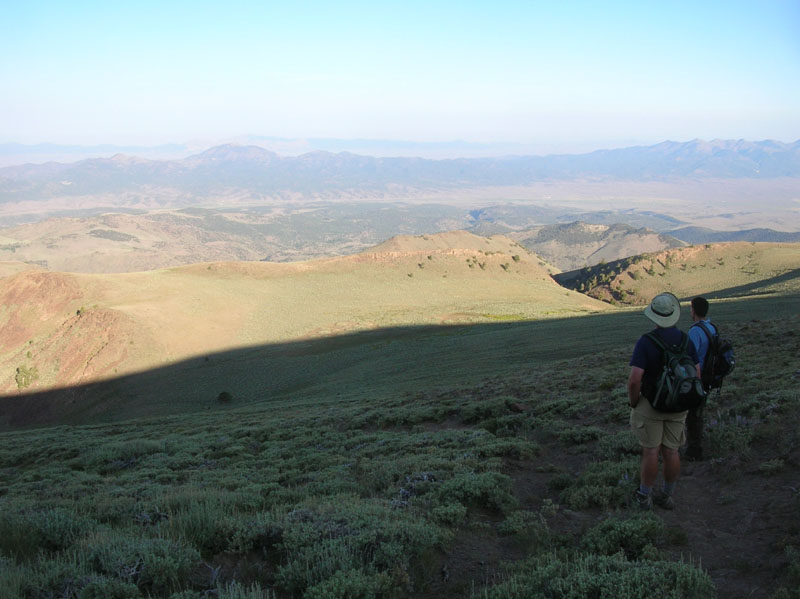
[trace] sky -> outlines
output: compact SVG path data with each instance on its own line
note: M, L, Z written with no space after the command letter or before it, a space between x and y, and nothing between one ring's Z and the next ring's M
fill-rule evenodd
M121 144L151 145L252 135L286 138L328 138L519 144L545 151L574 151L696 139L774 139L787 142L800 139L800 0L607 1L415 1L202 1L141 0L136 2L28 0L4 3L0 23L0 143Z

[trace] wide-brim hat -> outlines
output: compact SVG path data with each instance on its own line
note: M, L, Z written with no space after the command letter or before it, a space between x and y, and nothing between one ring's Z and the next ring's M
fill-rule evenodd
M650 304L644 311L645 315L658 326L665 327L670 327L676 325L680 317L680 303L677 297L671 293L665 292L654 297Z

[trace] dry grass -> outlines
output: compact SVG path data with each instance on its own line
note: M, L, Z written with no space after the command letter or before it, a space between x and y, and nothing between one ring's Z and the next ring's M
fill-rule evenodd
M739 297L772 293L797 292L800 288L800 279L797 275L800 268L800 244L739 242L687 247L643 255L585 269L568 284L585 292L595 297L608 300L612 299L623 304L642 305L648 303L653 296L667 289L683 299L700 294L713 298Z
M393 326L489 322L506 319L523 320L609 309L605 304L557 286L539 260L506 237L487 238L461 233L451 235L401 239L374 251L353 256L298 263L211 263L140 273L96 275L52 273L21 273L0 280L0 297L5 308L0 317L4 346L0 364L0 383L4 392L17 391L15 372L21 364L39 369L40 377L30 389L81 382L155 367L193 356L200 356L228 349ZM68 372L63 370L65 347L71 348L70 360L77 361Z

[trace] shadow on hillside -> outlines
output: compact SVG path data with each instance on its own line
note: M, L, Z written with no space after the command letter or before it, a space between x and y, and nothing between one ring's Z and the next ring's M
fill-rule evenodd
M798 268L774 277L743 285L728 288L710 293L706 296L710 299L721 299L748 296L755 296L771 294L776 291L769 288L777 285L793 281L800 280L800 268Z
M524 375L532 369L552 362L554 368L562 367L557 362L609 350L626 352L650 326L639 309L575 317L491 324L395 327L347 334L338 336L248 347L192 358L147 371L80 386L0 397L0 430L67 424L73 425L206 412L223 412L268 401L271 409L301 414L305 406L373 401L439 389L464 388L486 380ZM784 317L796 315L797 295L724 302L714 308L714 316L729 323L751 320L756 316ZM680 326L685 329L690 324L688 310L684 308ZM234 397L230 403L220 403L217 398L224 391Z

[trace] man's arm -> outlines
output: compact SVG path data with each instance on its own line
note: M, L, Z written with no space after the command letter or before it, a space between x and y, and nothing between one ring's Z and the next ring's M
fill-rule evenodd
M632 365L631 367L627 388L628 388L629 404L633 409L638 404L641 390L642 380L644 369Z

